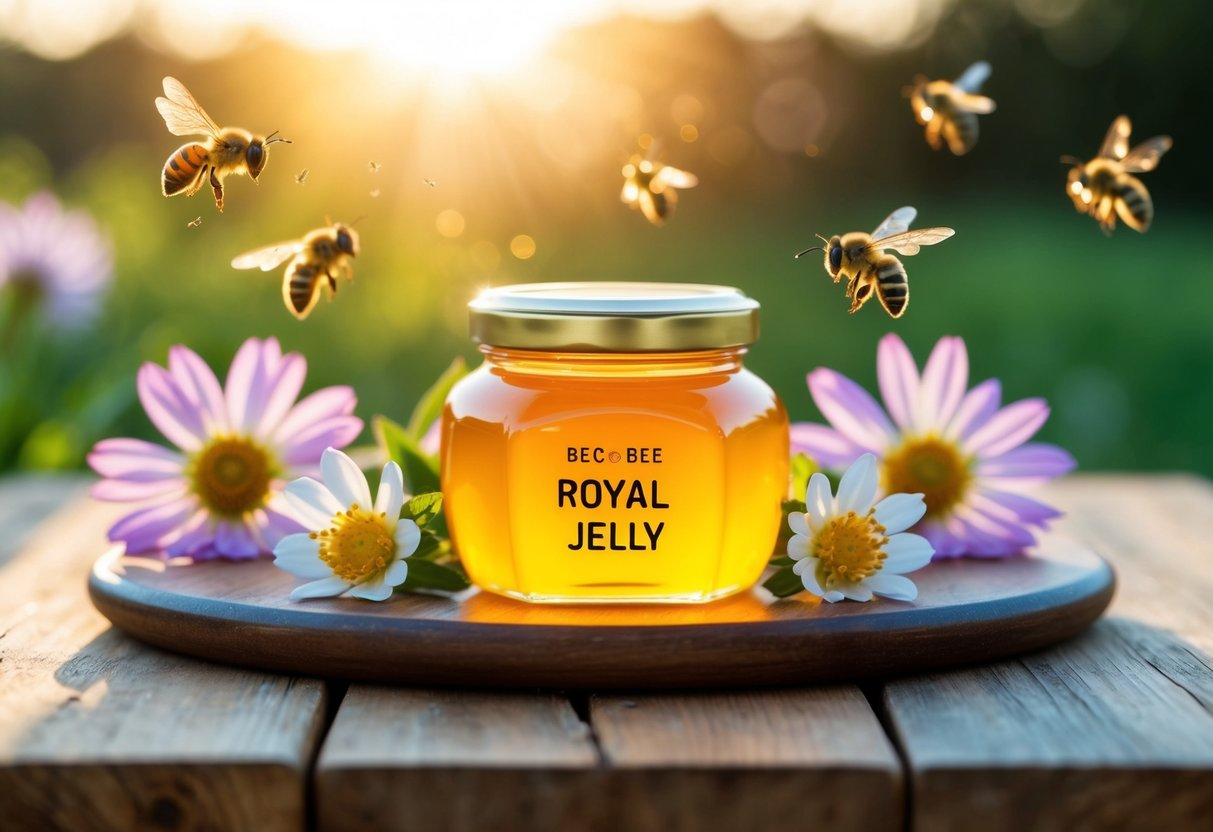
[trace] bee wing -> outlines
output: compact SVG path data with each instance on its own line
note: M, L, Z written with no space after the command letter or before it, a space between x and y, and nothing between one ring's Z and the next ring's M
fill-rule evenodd
M923 245L934 245L953 236L956 231L947 227L932 227L908 231L889 237L874 240L870 247L876 250L892 250L906 256L911 256L917 254Z
M231 266L236 269L259 269L263 271L270 271L304 249L304 245L301 239L266 246L249 251L235 257L231 262Z
M1099 156L1111 158L1119 160L1124 158L1128 152L1128 142L1131 131L1131 122L1127 116L1121 115L1111 125L1099 152Z
M166 97L157 97L155 103L170 132L180 136L205 135L215 136L220 132L220 128L207 114L181 82L168 75L162 80Z
M630 179L624 182L620 197L622 202L629 204L635 203L639 197L639 186L634 180Z
M659 187L692 188L698 184L698 179L694 174L668 166L664 166L654 176L653 181Z
M992 69L990 64L986 61L979 61L968 67L953 83L956 88L965 93L975 93L991 74Z
M1172 146L1172 139L1168 136L1157 136L1143 142L1132 149L1123 159L1123 165L1125 170L1132 173L1149 172L1157 166L1161 158Z
M962 111L956 111L951 119L946 119L942 126L942 132L950 150L954 155L961 156L966 154L976 144L979 132L978 119L974 113Z
M910 206L905 206L895 210L872 232L871 237L875 240L880 240L884 238L890 238L906 232L916 216L917 212L915 208Z
M639 189L638 204L643 214L650 223L659 226L664 224L668 211L666 199L666 195L655 196L649 189ZM675 194L671 190L668 195Z
M952 102L956 108L970 113L981 114L988 114L994 112L996 104L992 98L959 91L952 94Z

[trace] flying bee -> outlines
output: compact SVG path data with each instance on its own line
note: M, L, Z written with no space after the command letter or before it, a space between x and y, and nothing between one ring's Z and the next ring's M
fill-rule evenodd
M890 249L904 256L916 255L922 245L934 245L954 235L954 229L939 227L908 230L917 213L915 208L907 206L895 210L870 234L855 232L825 238L818 234L824 245L807 249L796 254L796 258L815 250L824 250L824 267L836 284L845 275L848 280L845 296L852 298L851 313L855 312L869 300L874 289L886 311L895 319L903 315L908 305L908 275L899 259L883 252Z
M170 76L163 79L165 97L157 97L155 103L170 132L179 136L205 135L205 141L187 143L171 154L163 169L162 191L165 196L172 196L183 192L190 197L196 194L206 182L210 182L218 210L222 213L224 202L223 181L229 174L248 175L256 182L268 158L268 145L278 142L291 143L273 133L264 137L237 127L220 128L207 114L181 82Z
M658 162L650 158L635 156L621 169L625 180L621 194L621 201L640 211L653 224L659 226L671 217L678 199L676 188L691 188L698 184L698 178L690 173Z
M1115 226L1117 215L1128 226L1139 232L1145 232L1150 226L1154 213L1152 200L1146 187L1134 174L1153 170L1172 145L1170 136L1154 136L1130 150L1128 142L1131 131L1131 122L1127 116L1121 115L1112 124L1097 156L1088 162L1072 157L1063 157L1061 162L1073 165L1068 175L1067 191L1079 213L1088 214L1096 219L1106 235L1110 235Z
M230 262L233 268L270 270L289 260L283 275L282 293L284 302L289 312L301 321L306 318L318 300L323 286L328 288L330 301L338 289L337 277L343 275L349 281L353 276L350 260L359 254L359 237L351 227L337 222L308 232L302 239L280 243L256 249L237 256Z
M310 172L308 168L304 168L296 175L295 179L296 183L300 185L304 185L307 179Z
M982 61L972 64L954 83L944 80L928 81L923 75L917 78L909 96L915 117L925 128L926 140L932 149L939 150L942 146L941 135L954 155L963 155L973 148L978 138L978 115L994 112L996 105L992 99L976 93L992 71L989 62Z

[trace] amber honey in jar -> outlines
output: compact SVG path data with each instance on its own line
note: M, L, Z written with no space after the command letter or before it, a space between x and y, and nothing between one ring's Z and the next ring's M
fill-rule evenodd
M532 602L704 602L752 587L770 557L779 527L788 474L788 426L785 408L771 389L742 365L746 349L757 337L759 304L735 289L712 285L588 282L515 285L486 290L470 303L470 329L486 360L452 389L443 413L442 484L450 534L472 581L482 589Z

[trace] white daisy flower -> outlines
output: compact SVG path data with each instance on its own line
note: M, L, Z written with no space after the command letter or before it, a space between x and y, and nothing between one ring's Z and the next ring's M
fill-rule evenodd
M924 537L903 531L922 519L926 508L923 494L893 494L873 505L878 485L878 465L873 454L863 454L851 466L840 480L837 496L833 495L827 477L817 472L810 478L805 499L807 512L791 512L788 521L794 534L787 544L787 554L796 562L793 571L799 576L806 590L832 603L843 599L869 602L874 594L909 602L917 597L917 586L902 574L924 567L931 559L934 549Z
M403 502L403 479L400 467L393 461L384 466L376 499L372 505L367 481L360 468L345 454L331 447L324 451L320 465L323 483L304 476L286 485L284 496L287 509L310 532L286 536L274 547L275 565L311 581L292 590L291 600L348 595L378 602L391 597L394 588L405 581L408 571L405 559L415 552L420 542L420 529L414 520L399 518Z

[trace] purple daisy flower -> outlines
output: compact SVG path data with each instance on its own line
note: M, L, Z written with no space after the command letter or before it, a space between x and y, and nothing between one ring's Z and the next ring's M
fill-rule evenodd
M224 388L200 357L182 345L170 349L167 369L149 362L140 367L137 379L138 395L149 418L178 451L137 439L115 438L98 442L87 461L104 479L93 487L93 496L101 500L146 502L144 506L121 519L109 531L109 540L125 543L128 554L156 551L199 558L251 558L270 551L285 536L303 530L281 503L286 481L317 474L324 449L347 446L362 431L363 421L352 414L357 400L349 386L324 387L296 404L306 373L306 359L296 352L283 355L277 339L248 339L234 357Z
M31 300L42 303L44 316L54 324L69 328L84 326L96 316L102 295L112 281L113 259L110 244L90 215L79 211L65 211L53 195L47 192L40 192L29 198L21 209L0 202L0 288L29 295Z
M879 343L877 360L878 380L885 408L855 382L832 370L820 367L808 375L808 386L816 404L832 426L800 423L791 425L792 450L806 453L824 467L844 469L865 453L873 453L880 462L883 493L923 493L928 510L914 530L928 538L938 558L965 555L1000 557L1019 553L1037 542L1031 527L1044 528L1061 513L1026 493L1049 480L1073 470L1075 462L1067 451L1051 444L1027 442L1047 420L1050 411L1044 399L1026 399L1001 407L1001 385L992 378L968 390L969 358L962 338L948 336L939 340L921 374L903 340L890 333Z

